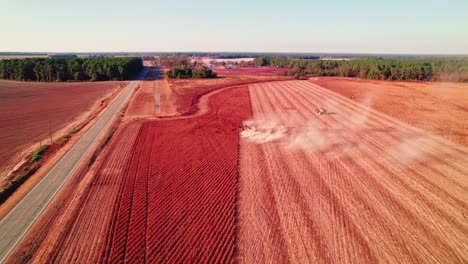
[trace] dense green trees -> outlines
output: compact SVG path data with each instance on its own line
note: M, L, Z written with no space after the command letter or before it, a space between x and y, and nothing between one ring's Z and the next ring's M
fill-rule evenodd
M188 78L217 78L217 74L215 73L210 69L204 66L194 67L182 66L184 67L175 67L169 70L167 73L168 78L177 78L181 79Z
M447 59L441 58L413 59L389 59L369 58L355 59L347 61L325 60L305 60L289 59L270 57L258 57L251 63L255 66L271 66L281 68L293 68L297 78L303 75L336 76L343 77L355 77L371 79L390 80L413 80L430 81L434 80L457 81L468 81L468 59L458 58Z
M30 58L20 59L0 60L0 79L6 79L22 81L93 81L116 80L127 80L136 76L143 68L142 62L141 58L131 57L114 58L112 57L98 57L96 58Z

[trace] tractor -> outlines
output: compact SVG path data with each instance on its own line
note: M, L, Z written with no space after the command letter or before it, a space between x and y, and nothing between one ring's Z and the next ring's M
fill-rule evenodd
M320 115L328 114L327 113L327 109L320 107L319 107L315 109L315 113L316 113Z

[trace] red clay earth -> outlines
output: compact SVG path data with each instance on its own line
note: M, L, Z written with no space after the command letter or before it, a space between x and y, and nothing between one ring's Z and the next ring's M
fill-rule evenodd
M171 89L173 98L175 98L174 103L179 114L188 115L195 113L197 110L197 103L201 96L202 96L218 89L231 86L273 81L288 80L292 77L265 75L262 76L249 73L242 75L235 73L232 74L228 75L219 74L220 78L210 79L168 79L169 86Z
M154 95L155 80L153 80L154 76L154 70L150 69L144 79L140 81L138 88L132 99L129 103L126 114L132 116L149 116L154 115L155 111L155 93Z
M453 144L406 126L402 123L304 81L300 82L263 84L251 95L255 114L266 112L286 112L273 122L286 122L286 130L311 122L317 126L307 127L290 135L292 154L276 143L254 144L246 138L241 140L241 155L237 156L239 123L251 117L248 94L244 87L212 94L209 113L201 116L145 122L134 122L122 127L96 162L96 168L84 177L71 180L47 211L11 259L20 261L35 257L33 262L81 262L94 263L101 261L196 262L241 260L250 263L263 260L309 262L374 262L380 259L390 263L398 259L405 262L429 261L450 263L463 261L463 246L467 244L463 208L467 207L463 198L466 193L466 152ZM313 110L316 105L325 103L335 106L335 114L317 117ZM193 84L173 88L191 95L198 94L201 81L193 80ZM240 235L236 241L236 192L240 193ZM237 187L238 157L241 163L241 176ZM299 137L303 133L313 140L307 144Z
M379 111L404 121L410 124L446 138L468 147L468 83L411 82L383 81L359 79L355 78L338 78L320 77L310 80L314 83L345 96L353 100L367 105Z
M209 106L209 111L201 116L145 122L132 122L119 131L96 163L100 164L97 169L83 178L70 183L61 194L60 209L52 205L22 243L11 259L24 260L34 256L34 262L71 262L79 260L88 263L125 261L130 263L151 262L235 262L235 255L237 190L238 144L239 127L243 121L250 118L250 105L247 86L225 90L211 95L209 101L202 101Z
M140 262L145 261L151 263L163 261L180 263L189 261L202 262L234 262L234 257L236 198L238 133L240 124L251 115L247 89L244 87L225 91L214 95L209 102L209 112L201 117L188 119L158 121L145 124L138 139L137 144L116 204L108 242L104 250L104 262L122 259L129 262Z
M0 150L0 180L4 179L8 173L35 144L42 140L42 144L49 144L49 128L53 134L53 139L57 139L59 131L81 118L95 105L99 105L99 101L115 92L123 82L74 83L47 83L25 82L0 81Z

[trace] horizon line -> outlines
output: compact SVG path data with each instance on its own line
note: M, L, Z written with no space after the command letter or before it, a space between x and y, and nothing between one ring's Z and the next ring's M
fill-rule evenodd
M361 52L304 52L296 51L292 52L272 51L91 51L87 52L83 51L69 51L65 52L51 51L0 51L0 54L97 54L101 53L108 54L119 54L128 53L141 54L164 53L172 54L177 53L210 53L214 54L223 53L227 54L232 53L259 54L311 54L348 55L399 55L422 56L468 56L468 53L388 53L384 52L380 53L370 52L371 53Z

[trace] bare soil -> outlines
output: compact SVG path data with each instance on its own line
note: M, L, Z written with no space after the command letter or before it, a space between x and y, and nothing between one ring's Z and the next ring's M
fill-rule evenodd
M199 98L204 95L221 88L232 86L248 84L253 83L286 80L291 79L291 77L277 76L265 75L267 76L247 75L232 74L234 75L219 75L219 78L209 79L168 79L169 86L175 99L174 105L175 104L177 111L180 115L188 115L192 114L198 110L197 105Z
M396 263L464 263L468 261L468 223L466 219L468 200L468 148L409 125L348 98L306 81L293 81L251 85L250 92L253 114L252 129L242 132L240 152L239 259L241 263L275 262L282 263ZM315 106L326 105L332 112L323 116L315 113ZM418 110L411 110L416 116Z
M319 78L312 78L312 82L360 103L371 107L390 116L395 117L407 123L446 138L468 147L468 83L411 82L380 81L350 78L331 78L321 77Z
M102 100L109 97L119 89L126 82L72 83L47 83L0 81L0 137L0 173L0 181L4 181L7 176L16 164L20 162L22 158L33 150L38 149L40 145L50 144L50 136L53 141L62 136L87 117L93 110L104 106Z

